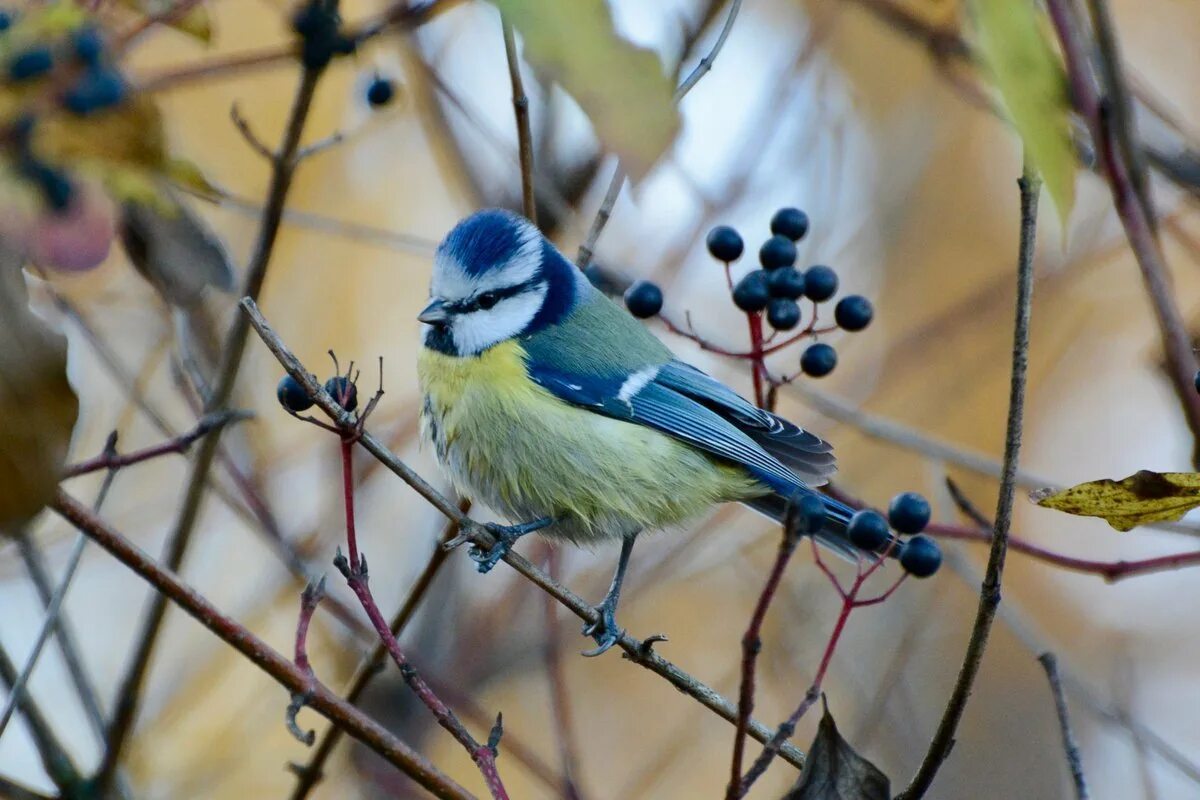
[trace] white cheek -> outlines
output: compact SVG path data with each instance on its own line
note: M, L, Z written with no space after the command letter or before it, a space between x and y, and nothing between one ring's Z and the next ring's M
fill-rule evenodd
M501 301L491 309L477 311L460 315L454 321L452 330L457 352L465 354L476 354L487 348L521 334L537 314L542 305L546 292L544 287L537 291L524 293Z

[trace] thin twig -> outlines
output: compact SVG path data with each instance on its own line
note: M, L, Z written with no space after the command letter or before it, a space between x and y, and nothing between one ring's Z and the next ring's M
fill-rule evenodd
M290 691L301 692L311 686L312 690L308 705L387 760L437 797L468 800L472 795L435 767L420 754L319 682L314 682L302 670L239 623L226 615L171 571L163 568L147 554L60 489L51 507L67 521L140 576L157 590Z
M544 598L545 644L544 649L545 669L550 691L550 700L562 770L562 779L559 786L564 800L583 800L578 784L580 758L573 720L571 697L566 682L562 656L561 635L557 621L557 605L548 593ZM547 574L554 580L560 580L561 557L558 549L550 547L548 551L546 566Z
M617 642L629 660L658 675L730 723L737 722L737 708L734 703L653 651L649 644L626 633ZM363 430L358 442L388 469L404 481L441 513L458 524L483 549L490 549L495 542L485 528L460 511L456 504L437 490L387 448L385 444L368 431ZM252 299L244 298L241 302L242 309L263 342L289 374L302 385L317 406L341 427L354 424L354 416L341 408L306 369L267 322ZM588 624L594 624L598 617L594 607L582 598L552 579L527 559L510 550L502 560L524 577L554 597L566 608ZM768 742L774 731L753 719L749 727L750 736L763 743ZM789 743L782 748L781 755L798 769L804 765L804 754Z
M393 636L399 638L424 598L450 553L440 545L458 535L458 525L449 521L422 571L410 589L400 609L392 620L389 627ZM324 765L344 733L340 727L332 726L325 732L308 764L301 766L292 764L292 770L299 780L291 795L291 800L304 800L323 776ZM344 697L349 704L356 704L374 676L380 672L388 656L384 642L379 640L370 654L357 667ZM462 509L465 514L469 504L463 503Z
M536 226L537 215L534 174L534 157L529 112L529 102L524 87L516 48L514 31L511 23L502 13L501 20L506 57L512 92L512 98L518 142L522 190L523 212L527 219Z
M1171 380L1194 438L1193 462L1200 467L1200 393L1196 393L1194 381L1198 365L1186 324L1171 290L1171 280L1153 222L1135 187L1146 179L1138 173L1139 164L1136 158L1131 161L1122 150L1119 142L1130 133L1117 129L1122 120L1112 109L1112 103L1099 97L1086 53L1088 49L1072 3L1062 0L1048 0L1047 6L1063 52L1075 107L1087 123L1111 190L1114 205L1141 271L1146 290L1155 314ZM1106 74L1120 68L1114 62L1105 67ZM1109 93L1120 90L1108 86Z
M211 432L237 420L246 419L251 415L244 412L224 411L204 416L192 430L177 436L165 442L122 455L107 451L91 459L65 467L63 478L71 478L105 469L116 470L169 454L184 454L197 441Z
M55 620L55 632L59 649L73 684L93 730L98 736L103 737L105 728L105 719L98 697L98 692L83 663L76 638L67 620L60 616ZM21 531L17 540L22 559L44 608L48 608L54 592L40 549L29 531Z
M248 267L243 294L256 298L261 291L279 230L282 214L298 162L296 155L318 82L324 70L306 68L301 75L281 147L272 159L272 174L268 196L252 257ZM102 795L118 764L135 719L142 690L167 608L167 598L156 593L152 598L136 640L133 657L121 683L103 758L97 779L98 793ZM178 571L184 560L205 495L209 471L219 451L220 429L201 439L187 477L183 500L174 526L166 542L163 561L169 571ZM222 359L212 393L205 403L206 415L222 411L230 399L241 364L250 328L244 316L239 314L234 317L222 345Z
M1010 394L1004 457L1004 466L998 499L994 531L975 621L959 675L940 723L921 765L909 786L898 796L897 800L916 800L924 796L948 755L981 663L1001 595L1001 582L1011 524L1022 430L1032 304L1034 246L1041 180L1027 159L1022 177L1018 181L1020 193L1020 238L1017 274L1017 294L1013 341Z
M584 242L580 247L576 259L576 264L581 269L587 267L591 260L598 240L607 224L625 181L626 174L618 161L603 200ZM741 6L743 0L731 0L729 10L721 30L713 46L697 65L678 85L672 100L676 105L692 90L702 77L710 71L717 57L725 45Z
M20 710L47 775L55 785L63 799L82 798L81 774L32 697L25 695L20 702ZM18 677L17 670L6 650L0 642L0 680L10 692Z
M9 697L0 715L0 736L2 736L13 713L22 700L26 690L26 685L40 657L43 648L48 640L58 621L60 608L80 562L87 539L80 533L74 543L63 576L46 609L44 621L24 666L16 679L9 688Z
M730 778L726 791L726 800L738 800L743 794L742 768L747 728L754 706L756 668L758 656L762 648L761 632L767 612L781 582L788 563L796 548L799 539L798 518L790 505L789 512L783 526L775 560L757 600L748 626L741 640L742 661L737 718L731 764Z
M1058 671L1057 660L1052 652L1046 652L1037 657L1046 672L1052 693L1063 742L1063 746L1072 777L1077 800L1088 800L1089 794L1083 770L1079 749L1071 727L1064 689Z

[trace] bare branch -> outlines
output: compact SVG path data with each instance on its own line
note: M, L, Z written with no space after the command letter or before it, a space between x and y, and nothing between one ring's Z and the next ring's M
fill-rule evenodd
M1056 713L1060 727L1065 752L1072 777L1077 800L1088 800L1089 795L1078 747L1070 723L1065 694L1058 671L1057 661L1053 653L1047 652L1037 658L1046 672L1054 700Z

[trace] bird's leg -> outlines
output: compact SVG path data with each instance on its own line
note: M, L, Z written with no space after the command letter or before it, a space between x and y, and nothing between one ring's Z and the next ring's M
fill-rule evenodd
M618 564L608 591L600 604L594 608L599 617L596 622L585 625L582 632L595 640L598 646L581 654L591 658L601 655L617 643L625 631L616 624L615 615L623 582L637 534L635 533L623 539Z
M508 553L514 543L523 536L551 525L555 521L550 516L524 523L508 526L485 522L484 527L496 540L490 549L484 550L473 543L467 553L475 563L480 573L488 573Z

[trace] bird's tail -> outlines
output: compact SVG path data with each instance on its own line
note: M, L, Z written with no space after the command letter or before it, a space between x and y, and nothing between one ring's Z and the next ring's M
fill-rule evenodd
M804 493L811 494L819 498L825 505L826 516L824 525L814 536L817 542L832 550L842 557L853 560L865 555L869 557L878 555L873 552L867 552L852 544L847 532L848 526L855 509L831 497L806 486L801 486L792 497L797 497ZM744 505L783 525L791 498L779 493L774 493L746 501ZM893 553L898 553L898 547L893 546L889 549Z

